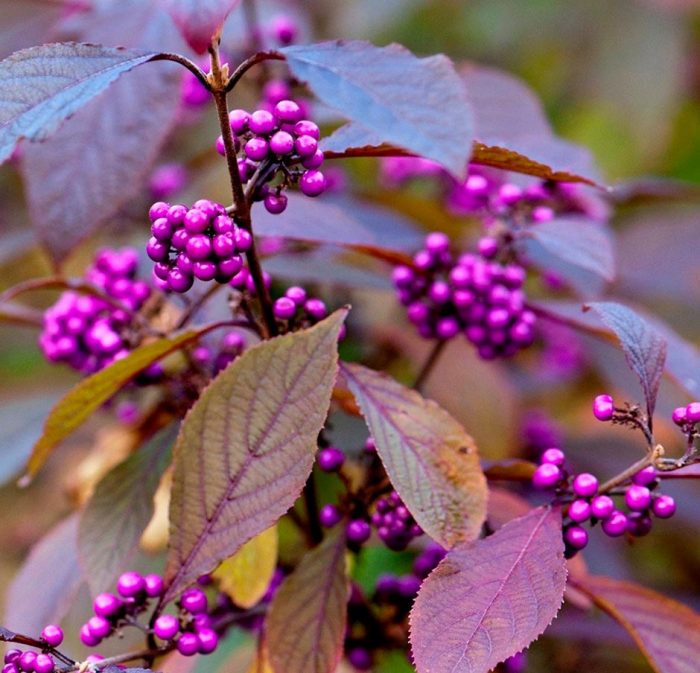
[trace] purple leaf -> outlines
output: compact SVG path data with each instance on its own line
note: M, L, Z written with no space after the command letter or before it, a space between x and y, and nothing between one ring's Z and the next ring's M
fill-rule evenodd
M532 173L545 178L562 180L571 179L593 183L600 183L600 177L588 150L556 137L552 131L541 104L534 92L521 81L509 74L495 69L478 66L468 66L463 73L463 79L475 116L476 162L525 173Z
M248 540L269 527L290 508L301 491L312 469L318 434L324 424L337 371L337 338L347 310L340 310L314 327L265 341L249 349L218 376L201 395L183 421L174 451L175 463L170 511L170 549L166 570L167 592L163 602L171 600L200 575L211 571L222 561L233 554Z
M319 546L305 555L299 565L280 587L269 608L266 623L266 639L270 664L274 673L333 673L342 657L350 586L347 578L345 539L342 526L337 526Z
M646 401L648 417L653 415L658 390L666 362L667 342L649 323L630 308L614 302L594 302L586 306L597 314L603 323L613 331L618 338L625 354L628 364L640 380Z
M106 88L122 74L141 64L153 59L157 54L150 52L140 52L87 44L66 43L44 45L19 51L0 63L0 162L5 161L11 154L19 139L43 140L51 135L60 124Z
M700 652L700 615L686 606L649 589L635 584L606 577L588 577L576 583L577 588L589 595L594 603L622 625L631 635L644 654L656 673L695 673L698 669L698 656Z
M332 244L354 248L406 253L414 251L421 244L421 235L410 220L391 210L349 199L329 200L314 200L293 194L288 194L289 205L283 217L270 214L263 207L255 208L254 214L256 233L266 236L281 236L289 239Z
M31 219L35 229L55 263L59 264L76 245L107 222L126 204L143 191L149 173L179 114L178 107L174 102L178 99L180 86L179 67L159 65L142 69L119 81L79 111L45 142L23 146L22 167ZM170 17L149 3L132 3L125 7L97 10L75 22L73 29L82 37L100 41L112 40L130 47L142 47L169 44L177 34Z
M486 673L507 658L520 651L541 635L557 614L561 606L566 582L566 571L560 512L549 508L538 508L521 518L511 521L489 537L455 547L424 582L418 594L411 613L411 645L418 673Z
M474 442L457 421L433 401L425 399L415 391L403 386L386 375L355 364L343 364L342 372L349 388L355 397L376 444L377 450L392 483L418 523L428 534L445 547L475 538L479 533L486 516L487 489Z
M49 456L56 445L71 434L104 403L120 390L127 382L154 362L199 338L205 328L199 331L192 330L170 337L164 337L137 347L126 357L84 379L64 396L53 408L45 422L42 435L33 448L22 482L26 486Z
M562 262L591 272L607 281L612 281L615 276L615 261L611 236L606 226L583 217L562 217L549 222L533 225L526 230L526 236L535 240L549 253ZM525 240L527 252L527 238Z
M355 122L385 143L389 143L436 161L457 176L464 176L471 151L473 132L472 114L464 88L450 60L441 55L420 59L404 48L395 44L380 48L363 41L335 41L303 46L294 46L281 49L294 76L306 83L321 101ZM444 110L450 110L450 124L445 123Z
M33 547L29 555L7 590L6 596L4 621L17 632L31 634L39 634L45 625L58 622L67 614L82 582L82 574L78 559L77 544L78 514L73 514L58 524Z
M198 53L205 53L214 35L222 25L227 17L236 7L241 0L160 0L161 5L169 11L189 45Z
M119 574L131 566L142 534L152 517L154 509L154 496L164 472L170 461L172 445L176 436L176 428L170 427L161 431L146 444L107 474L98 484L81 517L78 538L80 559L93 595L113 587Z

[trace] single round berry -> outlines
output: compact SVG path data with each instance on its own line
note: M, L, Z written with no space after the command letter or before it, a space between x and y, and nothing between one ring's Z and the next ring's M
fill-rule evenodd
M93 638L101 640L109 635L112 629L112 626L110 622L107 618L99 616L93 616L88 620L87 625L89 631Z
M28 673L35 670L36 661L37 657L37 653L33 651L24 651L21 655L17 661L17 666L22 670Z
M64 634L62 628L54 624L45 626L41 633L41 637L52 647L58 647L63 642Z
M36 657L34 664L34 669L35 673L52 673L55 667L55 663L53 659L50 655L43 653L39 653Z
M122 574L118 579L117 586L117 590L120 595L127 598L136 596L145 590L145 582L143 577L137 572L130 571Z
M603 394L595 397L593 403L593 413L596 419L600 421L609 421L613 418L614 412L614 405L613 398L609 395Z
M199 642L199 652L202 654L210 654L217 648L219 639L217 634L213 629L204 627L197 629L197 635Z
M564 452L557 448L549 448L543 452L540 458L540 462L543 464L547 463L555 465L560 467L564 464L565 460L565 456Z
M199 652L199 639L197 635L193 633L186 632L186 633L181 634L176 643L176 648L178 652L184 656L193 656Z
M581 497L591 497L595 495L598 489L598 479L593 475L589 473L581 473L575 477L572 487L575 494Z
M362 647L354 647L347 652L347 656L348 660L353 667L361 671L368 670L372 667L373 661L370 651Z
M269 150L269 144L264 138L258 137L254 137L247 141L244 147L244 150L247 157L254 161L262 161L268 156Z
M254 133L264 135L272 133L277 128L277 121L275 117L270 111L260 109L253 112L250 116L248 123L249 129Z
M368 540L371 534L371 527L364 519L357 519L356 520L352 520L347 524L346 531L347 539L351 542L360 544Z
M273 312L276 318L283 320L287 320L293 318L297 311L297 307L293 300L292 300L287 297L282 297L274 301Z
M341 467L345 459L345 455L343 451L335 447L328 447L320 450L317 457L318 464L320 469L326 472L335 472Z
M672 415L672 419L674 423L681 426L687 422L687 416L686 407L678 407L673 410Z
M588 542L588 533L582 526L569 526L564 533L564 537L567 544L574 549L579 550L584 548Z
M478 248L480 255L486 259L492 259L497 255L500 247L497 239L490 237L482 237L478 242Z
M300 135L295 139L294 146L296 153L303 158L314 156L318 149L318 140L314 137L310 135Z
M628 533L636 537L642 537L647 535L651 530L653 526L652 520L646 513L640 512L634 512L628 515L627 528Z
M650 465L633 475L632 479L632 483L643 486L648 486L656 480L657 476L656 469Z
M200 234L204 232L209 225L209 219L206 214L202 210L193 207L192 209L188 210L184 218L184 230L189 234Z
M299 181L299 185L301 190L306 196L315 197L321 194L326 189L327 183L326 179L322 172L317 170L307 170L302 176Z
M156 574L149 574L144 576L145 592L148 597L159 597L163 595L164 589L164 582L160 575Z
M301 163L304 168L311 169L317 169L324 163L325 157L324 153L318 148L314 153L306 156L302 159Z
M644 511L651 505L651 492L647 487L634 484L627 488L625 495L625 502L628 508L633 511Z
M328 504L321 507L319 511L319 518L321 525L327 528L330 528L336 525L342 518L342 513L336 505Z
M209 281L214 279L218 275L219 268L215 262L207 260L202 261L197 261L193 263L193 274L195 278L204 281Z
M19 673L19 669L15 663L5 663L2 668L2 673Z
M291 123L295 123L301 119L302 114L302 110L296 102L289 100L281 100L274 106L274 115L282 122Z
M700 421L700 402L693 402L686 406L686 420L690 423L696 423Z
M194 261L197 260L206 260L212 253L212 241L206 234L198 234L190 237L187 243L186 250L188 257Z
M606 495L600 495L595 497L591 501L591 514L598 519L606 519L613 513L615 505L613 499Z
M542 490L553 487L561 481L562 475L560 469L555 465L550 463L546 463L539 466L535 471L532 478L532 482L535 488Z
M192 287L194 280L192 275L187 274L178 268L171 268L168 274L168 285L169 289L175 292L182 293L187 292Z
M236 134L243 134L248 128L248 124L250 117L249 113L247 111L240 109L234 109L229 114L229 119L231 130Z
M165 244L154 237L151 237L148 242L146 248L146 253L151 260L155 262L163 262L167 260L169 255L169 247Z
M84 624L81 628L79 633L80 639L83 644L88 647L93 647L99 645L102 639L93 636L87 624Z
M270 138L269 145L271 151L279 156L287 155L292 153L295 147L295 141L292 135L284 131L278 131Z
M569 518L573 521L580 523L587 520L590 516L592 511L591 506L586 500L574 500L569 507L568 514Z
M291 17L284 15L280 15L273 18L271 25L271 33L278 42L283 45L290 45L296 38L298 30L295 22Z
M281 194L268 193L263 200L263 204L266 210L272 214L280 214L286 210L288 204L288 200L286 196Z
M160 218L167 216L170 206L166 203L162 202L156 202L150 207L149 212L149 219L153 222Z
M97 616L108 617L114 616L116 614L121 610L123 603L117 596L111 593L100 593L95 598L93 602L93 610Z
M253 238L251 233L244 229L238 228L234 233L234 238L236 245L237 250L240 252L245 252L249 250L252 246L253 242Z
M162 640L171 640L179 632L180 626L179 620L175 616L168 614L163 614L158 617L155 622L153 627L153 631L156 636Z
M673 498L667 495L659 495L652 501L651 510L657 518L666 519L672 517L676 511L676 504Z
M206 596L203 591L197 588L190 588L183 593L180 599L180 604L182 608L188 611L192 614L206 613L208 605Z
M22 651L18 649L13 648L9 649L5 652L4 659L4 663L13 663L17 662L21 655Z
M619 511L613 511L608 518L603 521L601 525L602 530L610 537L619 537L625 533L627 529L627 518L625 514Z
M307 300L304 305L304 309L309 316L315 320L321 320L326 317L327 311L324 302L319 299L312 298Z

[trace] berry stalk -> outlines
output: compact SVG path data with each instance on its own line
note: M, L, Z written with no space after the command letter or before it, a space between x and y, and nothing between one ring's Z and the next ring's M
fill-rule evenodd
M213 43L210 47L212 92L214 98L224 146L233 199L236 210L235 217L237 223L245 230L252 234L252 224L250 210L250 203L246 198L239 172L234 141L230 125L225 74L222 69L217 45ZM278 331L270 296L264 280L262 270L253 238L250 248L246 253L248 265L260 303L265 325L266 337L276 336Z

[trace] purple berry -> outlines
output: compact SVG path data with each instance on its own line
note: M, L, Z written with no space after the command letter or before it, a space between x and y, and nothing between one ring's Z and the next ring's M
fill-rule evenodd
M673 410L672 415L672 419L675 424L682 426L687 420L687 416L686 407L678 407Z
M651 530L653 526L652 520L646 513L638 512L634 512L628 515L627 528L628 533L636 537L642 537L647 535Z
M260 109L253 112L250 116L248 123L249 129L254 133L262 135L266 135L271 133L277 128L277 121L274 115L269 111Z
M277 131L270 139L269 144L270 150L279 156L289 155L293 152L295 145L295 141L291 134L290 134L285 131Z
M281 100L275 104L274 113L281 122L291 123L295 123L301 119L302 111L298 104L291 100Z
M24 671L29 672L34 671L37 657L37 653L33 651L24 651L20 656L17 662L18 667Z
M286 210L288 202L288 200L286 196L282 194L276 194L270 193L265 196L263 203L266 210L272 214L280 214Z
M619 511L613 511L608 518L603 521L601 525L602 530L610 537L619 537L625 533L627 529L627 518L625 514Z
M218 270L217 263L206 260L204 261L196 261L193 265L193 273L196 278L203 281L208 281L212 280L217 276Z
M627 488L625 495L625 503L630 510L637 511L644 511L651 505L651 492L647 487L634 484Z
M110 617L116 614L121 610L123 603L116 595L109 593L100 593L95 598L93 602L93 609L96 615L104 617Z
M15 663L5 663L2 668L2 673L17 673L20 671Z
M478 243L478 249L481 256L487 259L491 259L497 255L499 248L499 243L497 239L490 237L482 237Z
M143 577L138 572L130 571L122 574L118 579L117 586L117 590L120 595L127 598L136 596L145 590L145 582Z
M327 310L324 302L319 299L311 298L306 301L304 305L304 309L309 316L315 320L321 320L327 316Z
M575 477L572 487L575 494L581 497L591 497L595 495L597 491L599 483L596 477L589 473L581 473Z
M262 161L268 156L269 150L269 144L264 138L258 137L254 137L247 141L244 147L244 150L247 157L254 161Z
M643 486L647 486L651 484L655 481L657 476L656 469L650 465L635 474L632 478L632 482L637 485Z
M549 448L543 452L540 458L540 462L543 464L547 463L552 464L558 466L562 466L565 461L565 456L564 452L557 448Z
M190 234L201 234L206 230L209 224L209 219L205 213L201 210L193 207L193 208L187 211L184 220L184 229Z
M326 189L327 183L326 179L322 172L317 170L308 170L300 177L299 184L301 190L306 196L315 197L321 194Z
M53 624L49 624L41 631L41 637L52 647L58 647L63 642L64 634L60 626Z
M199 640L199 652L202 654L208 654L213 652L217 648L219 639L217 634L213 629L204 627L197 630L197 636Z
M161 242L169 243L173 232L173 226L167 218L158 218L151 226L151 232L154 238Z
M319 511L319 518L321 525L327 528L330 528L336 525L342 518L342 514L338 507L332 504L328 504L321 507Z
M302 160L301 163L304 168L311 169L317 169L324 163L325 157L324 153L318 148L313 154L305 156Z
M156 202L150 207L149 212L149 219L153 222L160 218L166 217L168 213L170 207L168 203L162 202Z
M693 402L686 406L686 420L691 423L696 423L700 421L700 402Z
M110 622L107 618L99 616L93 616L88 621L86 625L91 635L95 639L100 640L108 636L112 629L112 626Z
M318 149L318 140L314 137L310 135L299 135L294 143L294 147L298 155L303 158L314 156Z
M317 457L318 464L320 469L326 472L335 472L341 467L345 459L345 455L343 451L335 447L327 447L319 451Z
M592 511L591 506L586 500L574 500L569 507L568 515L571 520L580 523L587 520L590 516Z
M360 647L355 647L347 652L347 656L348 660L353 667L359 670L363 671L371 669L373 662L371 653L366 648Z
M225 260L221 260L217 265L217 274L223 278L223 282L227 282L231 279L242 269L243 265L242 259L237 255L235 255L230 258Z
M182 293L187 292L192 287L194 279L191 275L185 273L178 268L171 268L168 275L168 285L171 290L175 292Z
M151 237L148 242L146 248L146 253L151 260L155 262L164 262L168 260L169 252L169 246L160 241L156 237Z
M247 111L240 109L234 109L229 114L229 119L231 130L236 134L242 134L247 130L250 117L249 113Z
M203 234L198 234L190 237L187 243L186 250L188 257L194 261L197 260L206 260L212 253L212 242L210 238Z
M300 120L295 124L294 129L295 133L299 136L307 135L312 137L317 140L321 139L320 138L320 131L318 126L314 123L308 120Z
M613 398L609 395L603 394L595 397L593 403L593 413L596 419L600 421L609 421L613 418L614 412L614 405Z
M145 592L148 597L159 597L163 595L164 589L164 582L160 575L156 574L149 574L144 577L145 588Z
M221 234L216 236L212 240L212 248L215 255L221 259L230 258L236 251L236 245L232 234Z
M546 463L539 466L535 471L532 478L532 482L535 488L542 490L550 488L558 484L562 477L561 471L555 464Z
M595 497L591 501L591 514L598 519L606 519L614 512L614 502L612 498L606 495L600 495Z
M369 539L371 532L371 528L367 521L360 519L352 520L347 524L346 531L347 539L351 542L358 544L361 544Z
M180 626L179 620L174 616L169 614L159 615L154 624L153 629L155 635L162 640L171 640L179 632Z
M183 608L193 614L198 614L206 612L208 607L207 598L203 591L195 587L185 590L180 599L180 603Z
M22 651L18 649L13 648L9 649L5 652L4 659L4 663L15 663L21 657Z
M285 15L279 15L274 18L271 25L271 33L276 40L282 45L289 45L296 39L297 31L297 26L293 19Z
M588 535L585 529L580 526L569 526L564 533L564 537L567 544L574 549L579 550L584 548L588 542Z
M253 238L250 232L244 229L237 228L234 233L234 238L236 245L237 250L240 252L245 252L249 250L252 246L253 242Z
M651 507L652 512L657 518L666 519L672 517L676 511L676 505L674 500L671 496L665 495L660 495L653 499Z
M276 318L283 320L287 320L293 318L297 311L297 307L293 300L292 300L287 297L281 297L274 302L273 308L273 312Z
M34 664L34 671L37 673L52 673L55 667L55 663L52 657L47 654L43 653L39 653L36 657Z
M184 656L193 656L199 652L199 639L197 635L193 633L182 633L176 643L176 648L178 652Z

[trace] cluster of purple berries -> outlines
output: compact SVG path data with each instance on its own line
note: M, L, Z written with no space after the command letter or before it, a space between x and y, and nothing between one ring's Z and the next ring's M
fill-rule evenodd
M115 302L111 303L100 297L71 291L64 292L56 303L45 312L43 329L39 337L39 343L46 358L53 362L64 362L82 373L91 374L126 356L130 349L129 329L131 325L131 312L139 310L150 296L152 290L148 284L136 278L138 259L136 251L132 249L115 250L103 249L97 255L93 264L85 273L84 279Z
M658 485L656 470L650 465L633 476L630 483L622 487L619 492L613 491L608 494L599 494L599 483L597 478L588 472L570 476L564 468L565 453L557 448L550 448L542 453L539 467L535 470L532 480L533 485L539 490L556 489L559 496L571 498L566 511L567 521L564 527L564 537L568 554L572 555L586 546L588 542L588 533L582 524L588 521L592 526L599 522L604 533L611 537L619 537L626 533L638 537L648 534L652 526L651 513L657 518L664 519L671 518L677 509L672 496L652 493ZM621 496L627 511L618 510L614 497Z
M698 425L700 422L700 402L693 402L684 407L679 407L673 410L672 417L674 423L680 427L687 436L698 435Z
M290 181L298 182L300 190L307 196L314 197L319 195L326 189L327 183L325 176L319 169L325 158L319 147L320 131L315 123L303 118L303 109L296 101L286 99L277 101L272 111L262 108L250 113L241 109L231 111L229 117L236 150L239 154L238 163L239 174L244 185L256 175L254 198L263 201L264 207L272 214L280 214L287 208L287 198L281 191ZM217 152L225 154L224 142L221 136L216 141ZM281 180L275 180L278 175L282 175Z
M55 659L47 652L38 653L32 650L13 649L8 649L4 656L4 665L1 673L53 673L56 667ZM64 634L59 625L47 625L42 631L41 638L46 644L46 650L58 647L63 642Z
M250 233L236 225L223 206L202 198L189 207L179 204L171 205L164 202L155 202L149 210L152 235L146 246L147 255L155 263L154 274L158 286L161 290L185 293L192 287L195 278L204 281L215 280L220 283L228 283L243 267L242 254L251 248L253 240Z
M498 243L490 238L480 239L479 254L464 254L455 259L451 251L450 240L444 233L435 232L426 236L425 245L413 258L413 266L398 265L394 270L393 279L399 300L406 308L408 317L424 338L450 339L461 333L476 347L480 356L485 359L511 356L534 341L535 314L526 308L523 287L526 275L524 269L517 264L504 265L492 259L498 251Z
M372 514L371 521L376 529L378 537L385 543L387 547L395 551L404 550L413 539L423 534L423 530L416 522L396 491L392 491L387 497L381 498L376 502L376 511Z
M308 297L306 290L298 285L287 288L283 296L276 299L273 305L273 313L278 320L285 324L289 330L295 327L315 324L326 317L328 313L325 303L320 299L313 297Z

